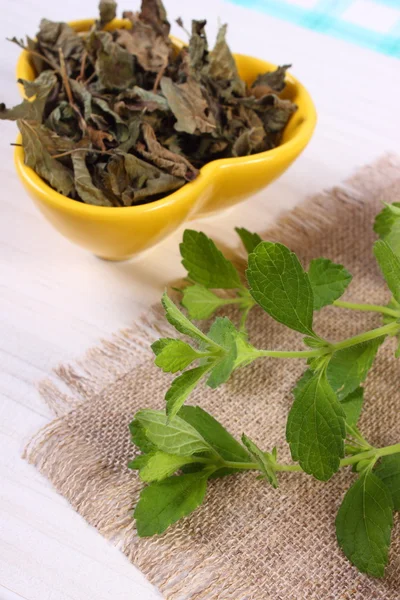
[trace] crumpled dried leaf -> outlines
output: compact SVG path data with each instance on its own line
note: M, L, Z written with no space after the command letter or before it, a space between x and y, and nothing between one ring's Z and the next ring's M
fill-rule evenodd
M75 141L79 140L81 136L77 115L68 102L62 100L57 107L52 111L45 122L46 126L55 131L58 135L68 137L72 140Z
M286 72L292 65L284 65L279 67L274 71L264 73L259 75L251 86L251 91L257 98L275 92L282 92L285 87L285 78Z
M21 132L24 151L24 158L25 164L35 170L38 175L44 179L55 189L62 194L68 196L73 194L75 189L74 182L74 178L71 170L52 157L46 148L46 144L48 144L50 137L44 134L43 126L33 121L25 120L21 119L16 122Z
M153 128L147 123L142 123L142 129L143 135L147 148L142 144L138 144L136 148L141 155L150 162L167 172L177 177L183 178L188 181L193 180L198 175L198 170L183 156L165 148L158 142Z
M244 156L249 155L255 152L258 152L264 149L263 145L265 136L265 131L263 127L255 127L250 129L246 129L235 141L233 145L232 152L233 156Z
M114 42L110 33L102 31L92 34L99 46L95 64L95 68L98 78L99 83L103 88L121 90L128 88L135 83L134 65L132 55L118 43Z
M169 106L167 100L162 96L137 86L134 86L133 88L122 93L117 96L115 106L114 104L114 109L119 115L127 111L140 112L144 110L151 112L158 110L164 111L165 112L169 110Z
M100 20L100 26L103 27L110 22L116 17L117 5L115 0L100 0L99 6Z
M136 144L139 137L140 131L140 126L141 124L139 120L134 119L129 122L128 129L128 135L125 141L119 144L118 150L122 152L129 152L133 148L134 148Z
M32 82L25 82L25 80L19 80L23 83L26 94L29 98L36 97L31 100L24 99L21 103L10 109L6 109L5 104L0 104L0 119L16 120L21 119L36 121L42 121L43 114L47 99L52 90L57 83L57 79L53 71L44 71Z
M207 75L209 66L208 54L208 45L205 30L206 20L192 20L192 34L189 43L189 57L190 75L194 78L198 80Z
M80 67L80 63L84 47L82 38L66 23L53 22L42 18L34 49L43 55L52 62L59 66L59 51L61 50L65 59L68 76L74 76Z
M95 116L96 113L104 119L104 124L105 130L114 135L115 139L122 143L128 139L129 131L128 125L116 112L112 110L107 101L98 97L92 98L93 111L89 119L92 120L96 123Z
M166 173L131 154L123 154L124 160L125 168L129 178L129 186L122 194L122 200L125 206L129 206L135 204L144 200L148 201L155 198L176 190L184 184L185 180Z
M166 11L161 0L142 0L140 19L148 24L161 36L168 39L170 31L170 25L168 21Z
M92 96L85 85L74 79L70 79L69 82L75 101L83 108L83 113L85 120L89 119L92 112Z
M180 84L176 84L168 77L161 78L161 89L168 102L169 106L177 121L174 126L177 131L182 131L191 134L214 133L216 129L216 122L202 93L200 85L194 79L189 79L186 83Z
M221 81L229 82L230 91L241 96L244 96L246 92L246 87L244 82L240 79L234 58L226 41L226 37L227 25L225 24L219 29L215 46L214 47L209 56L209 75L217 81Z
M101 190L94 186L91 176L86 164L86 157L87 153L82 151L83 152L74 152L71 156L74 171L76 191L77 191L81 199L86 203L98 206L112 206L111 202L101 191Z
M272 132L274 133L282 131L286 125L291 115L297 110L297 106L289 100L283 100L273 94L273 102L269 108L260 113L260 116L264 124L264 127L267 132Z
M136 57L140 65L144 70L158 73L162 68L167 66L169 57L171 50L171 44L155 32L151 26L141 21L137 15L133 15L132 18L133 25L131 30L119 30L116 40L120 46Z

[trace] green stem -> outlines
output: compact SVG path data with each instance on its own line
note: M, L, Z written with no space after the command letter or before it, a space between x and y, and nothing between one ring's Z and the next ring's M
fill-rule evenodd
M397 453L400 453L400 443L378 449L374 448L367 451L357 453L357 454L345 458L340 461L340 468L358 463L359 461L371 458L377 459L381 457ZM256 463L246 462L222 461L222 466L228 468L244 470L258 470L260 466ZM277 463L273 466L275 471L288 472L302 472L303 470L300 465L295 464L293 465L281 464ZM203 459L197 462L206 462L210 459Z
M381 305L352 303L344 301L337 300L332 303L337 307L346 308L352 310L362 311L369 312L376 312L387 315L392 316L396 318L400 318L400 312Z
M246 324L247 318L252 307L252 305L248 305L243 311L240 321L239 331L243 333L246 333Z
M318 349L306 351L284 351L262 350L256 350L254 354L255 354L255 358L262 357L285 358L304 358L304 359L316 357L321 356L330 350L322 349L318 348Z
M350 347L379 337L397 333L400 329L400 325L397 323L390 323L383 326L366 332L352 337L336 343L330 344L330 350L335 351Z

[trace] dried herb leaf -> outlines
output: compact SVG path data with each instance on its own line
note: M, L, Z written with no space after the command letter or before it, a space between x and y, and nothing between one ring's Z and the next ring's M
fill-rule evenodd
M161 81L161 89L168 102L170 108L176 118L175 130L191 134L212 133L216 131L216 123L214 118L210 111L199 84L191 78L185 84L175 84L169 77L163 77Z
M115 0L101 0L99 4L100 20L100 26L103 27L108 23L113 20L116 16L117 5Z
M43 131L38 123L34 121L22 120L17 120L17 124L21 132L24 151L24 156L25 164L33 169L55 189L62 194L68 196L74 194L74 179L71 171L50 155L45 146Z
M89 204L99 206L112 206L112 204L98 188L93 185L91 176L86 164L86 152L77 152L72 154L72 161L74 170L76 190L83 201Z
M32 100L24 100L19 105L7 110L4 104L0 104L0 119L16 120L21 119L36 121L41 122L47 98L57 82L55 74L51 71L44 71L32 82L19 81L23 83L26 94L29 98L36 97Z

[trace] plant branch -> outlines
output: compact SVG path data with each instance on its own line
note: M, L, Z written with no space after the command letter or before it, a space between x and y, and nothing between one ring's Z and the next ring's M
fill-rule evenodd
M400 324L394 322L383 326L363 333L349 338L337 343L330 344L330 348L332 352L339 350L347 348L361 343L367 341L383 336L397 334L400 330Z
M372 448L369 450L361 452L345 458L340 461L340 468L341 468L355 464L363 460L369 459L373 459L377 460L381 457L390 455L400 453L400 443L380 448ZM222 461L221 466L239 470L258 470L260 466L256 463L246 462ZM274 466L274 470L278 472L302 472L303 470L300 465L294 464L282 464L276 463ZM205 462L204 459L198 462Z
M387 315L392 316L396 318L400 318L400 312L389 308L385 306L370 304L364 304L354 303L337 300L332 303L337 307L346 308L352 310L370 312L376 312Z

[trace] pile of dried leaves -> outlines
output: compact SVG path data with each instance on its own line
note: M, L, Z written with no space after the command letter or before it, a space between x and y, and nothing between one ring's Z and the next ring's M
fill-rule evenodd
M153 201L170 193L196 177L203 164L218 158L247 155L270 149L278 145L284 128L296 105L279 97L285 86L286 66L258 76L250 88L239 77L234 60L226 41L226 24L220 28L214 49L209 52L205 32L206 21L194 21L188 47L177 50L169 39L170 26L161 0L143 0L140 13L126 12L122 15L133 27L124 29L105 30L116 14L116 3L112 0L101 0L100 16L89 32L76 32L67 24L42 20L36 40L11 40L30 52L31 60L39 76L33 81L20 80L28 99L10 110L0 104L0 118L16 120L22 136L26 164L31 167L57 191L73 199L100 206L127 206Z

